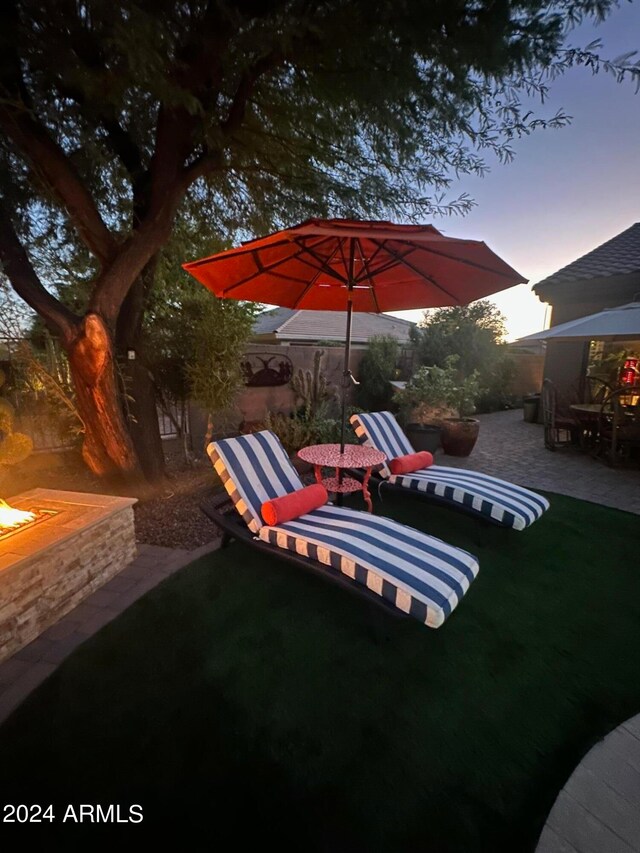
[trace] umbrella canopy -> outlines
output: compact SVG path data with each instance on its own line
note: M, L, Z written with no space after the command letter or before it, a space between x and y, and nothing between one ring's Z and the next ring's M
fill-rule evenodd
M296 226L209 257L183 264L183 268L219 297L258 302L298 309L347 311L347 320L343 390L341 446L344 450L346 390L353 378L349 369L352 312L381 312L460 305L527 281L482 242L446 237L431 225L399 225L383 221L324 220L310 219Z
M520 343L541 340L557 340L561 341L582 340L625 340L640 338L640 302L636 301L620 306L604 310L551 328L519 339Z
M345 311L349 300L355 312L378 312L460 305L527 281L482 242L446 237L431 225L398 225L387 222L362 222L347 220L313 220L203 259L184 264L183 268L219 297L261 302L298 309Z

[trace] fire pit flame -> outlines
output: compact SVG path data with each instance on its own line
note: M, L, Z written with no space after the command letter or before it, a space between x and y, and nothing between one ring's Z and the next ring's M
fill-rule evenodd
M35 513L15 509L9 506L4 500L0 499L0 533L13 529L34 521L36 517Z

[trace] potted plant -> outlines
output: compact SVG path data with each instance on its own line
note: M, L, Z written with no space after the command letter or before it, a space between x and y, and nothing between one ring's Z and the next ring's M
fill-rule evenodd
M437 373L432 375L433 368L420 367L408 381L403 389L396 392L394 399L400 410L400 419L403 424L406 435L416 451L428 450L433 453L441 446L441 424L444 419L454 414L453 410L446 404L445 397Z
M452 382L448 402L458 412L457 417L449 417L444 419L442 423L442 448L447 455L458 456L469 456L478 438L480 422L471 416L476 411L476 402L483 390L480 385L478 371L474 371L464 378L460 378L455 368L456 355L448 358L446 370L450 370Z
M448 455L463 456L469 455L477 439L480 421L469 416L475 411L475 404L481 392L477 370L465 377L461 377L456 367L458 356L451 356L446 359L444 367L434 366L420 368L396 396L406 423L405 430L415 450L428 449L432 451L440 445ZM436 441L435 447L422 446L430 439L432 444Z

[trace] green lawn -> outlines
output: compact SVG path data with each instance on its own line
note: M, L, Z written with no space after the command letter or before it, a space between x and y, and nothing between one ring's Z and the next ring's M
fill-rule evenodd
M481 572L453 616L436 632L408 619L402 621L305 571L237 545L192 564L145 597L76 652L0 729L1 794L4 802L53 803L58 814L69 803L142 804L144 823L110 828L115 838L140 839L161 827L166 850L223 850L275 841L281 850L425 852L532 851L548 810L573 767L593 743L640 708L640 573L637 554L639 517L552 494L552 508L543 519L523 534L492 528L459 514L405 498L388 498L377 509L476 553ZM61 825L46 826L47 837L62 831L70 849L84 849L104 836L99 827ZM18 827L19 839L35 828Z

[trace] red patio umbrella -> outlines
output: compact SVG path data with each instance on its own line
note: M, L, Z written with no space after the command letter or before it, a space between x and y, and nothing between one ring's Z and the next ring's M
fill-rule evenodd
M493 293L527 281L482 242L446 237L431 225L400 225L383 221L323 220L311 219L300 224L209 257L183 264L183 268L219 297L266 303L295 309L347 311L346 341L343 379L341 445L344 450L346 390L353 378L349 368L352 312L385 312L411 309L463 305Z

